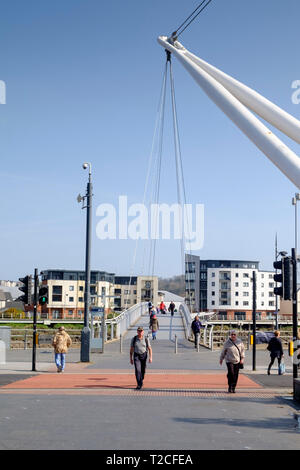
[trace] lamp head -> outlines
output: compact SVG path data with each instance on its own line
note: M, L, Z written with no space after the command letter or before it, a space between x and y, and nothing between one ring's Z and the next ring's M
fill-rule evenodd
M82 169L87 169L88 167L88 163L84 162L86 163L83 163L82 167L84 168Z

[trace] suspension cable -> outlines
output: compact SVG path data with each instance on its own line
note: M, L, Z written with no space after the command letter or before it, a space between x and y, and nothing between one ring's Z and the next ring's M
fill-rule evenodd
M177 39L188 27L209 4L212 0L202 0L202 1L198 6L186 19L172 34L171 36L173 39ZM200 7L206 2L207 2L202 8ZM180 30L185 24L185 26L180 32ZM190 22L187 21L191 18ZM189 22L188 23L188 24L185 23Z
M183 167L181 149L180 138L179 133L177 111L176 106L175 91L174 80L171 60L169 60L170 64L170 72L171 94L173 121L174 140L175 150L176 172L177 186L178 202L182 209L182 216L181 225L182 223L181 231L182 229L181 238L181 253L183 274L185 274L185 250L184 246L185 236L190 240L191 238L190 234L191 234L189 225L188 214L183 210L182 199L186 208L187 206L187 202L185 185ZM188 278L189 292L191 287L190 282L190 278ZM184 216L186 216L186 226L185 223ZM187 250L191 255L191 249ZM181 196L180 190L183 192ZM187 229L187 233L185 232L185 228Z
M157 136L157 134L161 135L162 121L164 113L164 107L166 91L166 79L167 71L165 66L164 71L163 78L160 95L159 103L154 131L152 141L151 149L148 166L145 184L144 187L143 201L143 205L145 204L148 190L148 186L152 187L150 180L151 168L153 163L155 148L155 143ZM134 272L136 262L139 237L137 237L134 252L132 266L129 281L127 293L125 297L125 304L128 305L127 303L131 286L132 279ZM145 248L144 253L142 258L141 275L144 271L144 266ZM152 247L150 247L150 251L152 251ZM160 139L162 142L162 135ZM151 260L151 254L149 258ZM150 270L147 271L150 273Z

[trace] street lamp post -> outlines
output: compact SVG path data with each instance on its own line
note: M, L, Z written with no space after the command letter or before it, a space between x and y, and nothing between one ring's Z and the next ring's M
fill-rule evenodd
M81 334L81 355L80 353L81 362L90 362L90 346L91 332L89 326L89 319L90 297L90 265L91 243L91 233L92 211L91 213L92 205L92 191L91 168L91 163L83 163L83 169L89 168L89 174L86 193L86 196L83 197L79 195L77 199L79 202L86 199L86 205L81 208L87 208L86 227L86 244L85 267L85 282L84 305L84 327Z
M295 247L296 257L297 255L297 201L300 200L300 193L295 193L295 197L292 198L292 205L296 206L295 207Z

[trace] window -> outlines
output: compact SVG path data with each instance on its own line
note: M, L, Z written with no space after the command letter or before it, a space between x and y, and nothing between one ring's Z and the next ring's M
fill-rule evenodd
M243 306L248 306L249 304L249 302L247 301L243 301Z
M74 302L74 297L69 297L69 302Z
M235 312L235 320L245 320L246 318L246 313L244 312Z
M269 279L273 279L273 274L269 274Z
M225 289L223 290L229 289L229 285L230 286L227 282L221 282L221 289Z
M72 285L73 286L69 286L69 291L74 291L74 286Z
M261 274L261 278L264 278L264 274Z
M211 285L214 286L215 286L215 282L212 282Z
M215 305L215 301L212 301L211 304L214 305Z
M215 277L215 272L212 272L211 275L213 277Z
M78 300L79 302L83 302L84 301L83 297L79 297Z
M239 273L235 273L235 277L239 277Z
M249 296L249 292L243 292L243 296L247 296L248 297Z
M73 310L68 310L68 315L72 315L73 314Z
M83 286L79 286L79 291L83 291L84 290Z
M274 306L274 301L269 301L269 306Z
M239 283L237 282L235 282L235 287L239 287Z
M247 273L243 273L243 277L245 278L249 278L249 274Z
M273 288L274 287L274 283L272 282L270 282L269 285L270 288Z
M216 295L215 294L215 291L212 291L212 296Z
M52 289L52 301L55 302L61 302L62 300L62 286L54 285Z
M249 287L249 282L243 282L243 287Z
M235 296L238 296L239 294L240 293L236 291L235 294Z
M269 292L269 297L274 297L274 293L273 292Z
M261 283L261 287L264 288L264 283Z
M239 302L237 301L235 301L235 305L238 306L239 304Z
M124 290L124 294L126 295L130 294L130 290Z

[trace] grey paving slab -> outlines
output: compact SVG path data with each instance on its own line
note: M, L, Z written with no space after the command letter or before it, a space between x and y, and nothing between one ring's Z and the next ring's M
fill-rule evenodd
M300 435L293 417L293 408L284 400L271 398L261 399L245 397L212 398L180 397L171 396L155 398L138 396L130 397L52 395L37 395L1 395L0 420L0 449L61 450L100 450L105 449L120 450L155 449L179 451L184 449L211 450L299 450Z

